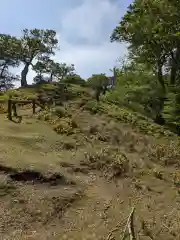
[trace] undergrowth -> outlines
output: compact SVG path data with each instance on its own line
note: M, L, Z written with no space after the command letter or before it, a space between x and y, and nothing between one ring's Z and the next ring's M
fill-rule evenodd
M84 160L81 161L81 165L86 166L91 169L100 171L104 174L103 175L109 178L122 177L129 172L130 167L128 158L125 154L121 152L116 149L109 147L110 148L106 147L108 148L97 150L99 151L88 151L84 153Z
M117 121L128 123L135 127L139 128L139 130L147 134L156 136L157 137L164 135L165 136L175 136L177 135L173 133L162 126L156 124L150 119L149 118L137 113L138 112L133 112L125 108L121 107L121 108L113 104L108 104L104 102L102 103L98 103L94 101L91 101L86 104L84 108L89 111L93 114L105 114L114 119L119 120Z

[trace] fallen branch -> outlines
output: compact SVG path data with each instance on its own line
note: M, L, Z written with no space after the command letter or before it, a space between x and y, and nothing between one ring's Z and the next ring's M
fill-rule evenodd
M131 213L130 216L128 227L130 236L130 240L136 240L134 228L134 214L135 208L133 208Z
M133 207L131 212L128 218L125 228L124 228L122 240L125 240L126 238L126 233L127 229L129 230L130 240L136 240L134 228L134 214L135 208Z

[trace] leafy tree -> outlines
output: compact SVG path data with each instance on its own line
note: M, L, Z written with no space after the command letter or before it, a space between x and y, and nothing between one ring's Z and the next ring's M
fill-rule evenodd
M44 63L45 62L40 61L36 62L37 63L33 66L33 70L38 74L33 78L35 79L33 79L35 83L40 82L43 80L43 74L46 73L46 67Z
M88 77L87 84L93 88L102 88L107 86L109 82L109 78L104 74L93 74L89 79Z
M15 82L19 81L20 79L18 75L13 74L6 70L7 71L4 71L2 76L0 78L0 90L2 91L6 91L10 89L14 88L15 84Z
M0 34L0 89L2 90L6 90L13 87L14 86L13 82L17 80L18 80L18 76L16 76L12 74L9 72L9 68L18 67L20 62L17 54L17 50L18 50L21 43L17 38L6 34Z
M50 57L45 56L33 66L33 70L37 72L37 75L40 76L36 79L41 79L43 74L49 74L49 82L52 82L53 78L54 77L58 79L61 79L66 76L71 75L73 74L74 70L74 65L68 65L64 63L53 62L55 61L49 58Z
M65 77L64 77L62 81L66 83L74 84L83 85L83 87L86 83L85 80L80 77L80 75L76 74L72 75L69 75Z
M60 80L61 80L66 77L68 76L72 76L76 75L74 73L75 69L74 64L71 64L69 65L65 63L58 63L57 68L57 72L56 77Z
M175 82L178 65L180 58L180 47L179 43L180 39L179 28L180 27L179 23L180 18L178 13L180 8L178 1L168 1L164 0L160 1L153 0L151 1L147 1L135 0L133 4L130 5L127 12L124 16L122 20L119 24L114 30L111 37L111 41L126 41L129 45L129 49L134 56L138 57L141 62L149 62L152 66L158 77L159 82L164 90L165 92L165 82L163 78L163 68L168 66L167 70L169 68L171 73L170 79L170 83L174 84Z
M0 34L0 67L1 69L0 76L4 74L2 73L9 68L7 67L17 67L19 64L19 60L17 54L17 50L20 45L20 41L16 38L9 35L4 34Z
M134 66L145 63L151 71L149 76L152 75L151 80L146 86L149 91L145 91L144 86L144 77L137 73L137 76L139 75L139 81L138 85L132 81L129 86L127 95L129 95L130 89L133 89L133 94L136 93L140 96L140 92L138 93L137 88L143 90L147 97L148 101L143 102L147 109L151 109L151 116L153 110L158 106L154 119L157 119L162 114L170 121L175 121L172 119L179 119L175 116L179 111L179 99L180 94L179 90L175 91L172 89L179 89L180 77L180 17L179 13L180 7L179 1L175 0L170 1L164 0L159 1L155 0L148 0L144 1L136 0L128 8L128 10L118 25L114 30L111 36L111 41L124 42L128 43L129 56L134 62ZM161 89L156 84L156 77ZM136 76L133 81L138 80ZM149 78L147 75L146 79Z
M100 94L103 93L105 94L106 91L109 83L109 78L104 74L96 74L92 75L89 79L88 77L87 84L88 86L92 87L95 91L96 96L96 100L99 101Z
M57 40L56 36L56 32L53 30L31 29L33 30L24 29L23 31L23 35L21 38L21 46L19 50L19 56L22 63L24 64L24 68L21 73L21 86L25 86L27 85L27 81L26 79L29 68L29 66L33 64L32 63L34 59L40 60L42 58L46 56L50 56L55 54L55 49L57 49L58 40Z

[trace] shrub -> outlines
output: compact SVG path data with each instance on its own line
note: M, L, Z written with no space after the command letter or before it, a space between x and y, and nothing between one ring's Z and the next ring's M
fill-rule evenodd
M101 108L101 111L111 117L119 121L129 123L139 128L139 130L147 134L154 135L157 137L162 136L160 135L169 136L174 136L174 134L163 127L159 125L154 123L151 119L136 112L131 111L126 108L120 108L113 104L109 105L110 104L103 104Z
M80 76L76 74L71 76L67 76L61 81L64 83L75 84L83 86L87 85L86 84L85 80L80 77Z
M94 114L102 112L102 108L101 104L95 101L91 101L87 102L87 104L85 105L85 109L90 111L90 112Z
M102 171L105 177L111 178L123 176L129 171L129 161L125 155L115 149L105 148L107 149L101 149L100 151L94 152L95 151L85 153L85 158L82 162L81 160L81 165L83 165L87 166L91 169Z
M54 114L59 117L61 118L66 116L67 114L66 109L65 108L60 106L56 106L53 110Z
M75 120L67 118L62 118L61 120L57 122L56 126L54 127L54 131L59 134L61 134L70 135L74 133L76 128L78 127L76 122L75 121Z
M150 160L159 164L162 164L166 166L173 165L177 166L178 168L180 165L180 160L179 162L180 157L179 144L180 143L172 142L169 144L163 144L155 145L150 147L149 150L148 156Z

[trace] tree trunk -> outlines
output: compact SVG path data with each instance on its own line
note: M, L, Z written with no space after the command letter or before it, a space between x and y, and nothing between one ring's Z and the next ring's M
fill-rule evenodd
M162 88L164 93L166 92L165 82L164 81L162 71L162 63L160 62L158 62L158 75L157 73L158 77L158 80Z
M163 97L160 97L159 99L159 103L156 103L157 112L156 113L155 119L154 119L156 123L163 125L165 124L165 121L162 115L164 109L164 105L166 98L166 88L163 76L162 69L163 65L161 61L159 61L158 64L158 80L162 88L163 92Z
M0 76L0 80L2 78L5 70L7 66L7 63L5 63L1 71Z
M27 86L27 78L26 80L29 68L29 65L31 64L27 63L26 63L23 70L22 69L21 76L21 87L23 87Z
M100 99L101 89L100 88L96 88L95 93L96 100L98 103Z
M53 73L51 73L50 76L49 82L52 82L53 78Z
M179 64L180 60L180 48L177 48L173 58L172 59L171 73L170 78L170 84L174 85L176 82L176 77Z

